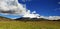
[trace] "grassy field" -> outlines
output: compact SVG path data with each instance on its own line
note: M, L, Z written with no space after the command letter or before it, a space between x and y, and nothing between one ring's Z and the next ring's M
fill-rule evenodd
M28 22L20 21L0 21L0 29L60 29L60 22L58 21L26 21Z

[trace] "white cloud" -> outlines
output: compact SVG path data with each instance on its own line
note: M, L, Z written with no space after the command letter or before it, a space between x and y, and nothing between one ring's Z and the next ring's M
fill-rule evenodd
M60 2L57 3L60 4Z
M47 16L42 16L39 18L42 18L50 20L56 20L60 19L60 16L51 16L45 17Z
M0 4L0 13L4 13L6 15L12 14L17 15L24 15L21 17L25 17L36 18L40 16L39 14L33 14L37 12L35 11L31 12L31 11L26 9L26 7L24 7L25 4L18 3L18 0L0 0L1 1Z
M18 3L18 0L0 0L0 15L1 13L7 15L13 14L11 15L20 15L21 16L22 14L22 17L26 17L35 18L43 18L47 19L52 20L60 19L60 16L48 16L50 17L40 16L40 15L36 13L36 11L31 12L30 10L26 9L26 6L24 6L25 4ZM12 19L14 19L13 17ZM4 12L6 13L3 13Z
M33 18L37 18L41 15L37 14L33 14L37 12L35 11L34 11L31 13L29 9L26 13L26 15L25 13L23 17L28 17Z
M60 16L49 16L49 19L52 20L56 20L60 19Z
M32 12L33 14L37 12L35 11Z

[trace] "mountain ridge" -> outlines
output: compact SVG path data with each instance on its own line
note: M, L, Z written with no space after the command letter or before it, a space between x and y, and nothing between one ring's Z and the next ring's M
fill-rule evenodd
M0 21L12 21L12 19L0 16Z
M21 17L23 18L12 19L0 16L0 21L60 21L60 19L56 20L52 20L41 18L31 18L25 17L27 18Z

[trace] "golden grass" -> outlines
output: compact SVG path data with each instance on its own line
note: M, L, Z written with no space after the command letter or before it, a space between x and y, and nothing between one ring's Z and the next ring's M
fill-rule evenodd
M56 21L26 21L28 22L20 21L0 21L0 29L60 29L60 22Z

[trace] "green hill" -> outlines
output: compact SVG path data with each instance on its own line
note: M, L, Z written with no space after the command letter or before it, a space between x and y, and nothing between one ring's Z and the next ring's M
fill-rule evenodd
M0 21L12 21L12 19L0 16Z
M23 21L11 21L13 20L8 18L2 17L0 17L0 29L60 29L60 21L25 21L27 22ZM22 19L24 18L19 18L24 20L26 18ZM18 18L18 20L19 20L19 19Z

